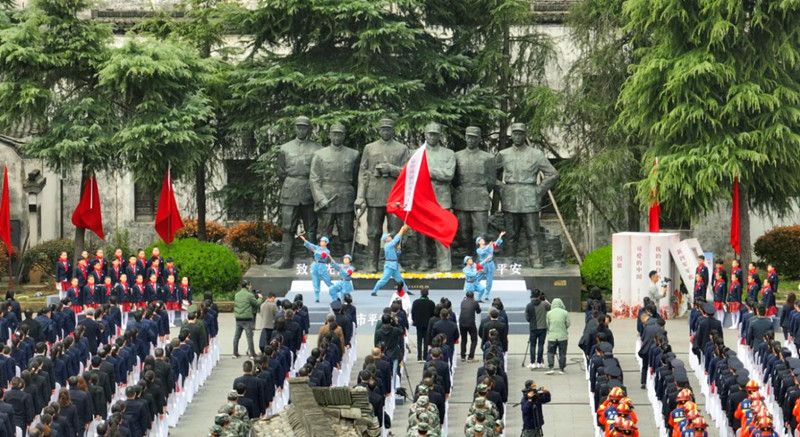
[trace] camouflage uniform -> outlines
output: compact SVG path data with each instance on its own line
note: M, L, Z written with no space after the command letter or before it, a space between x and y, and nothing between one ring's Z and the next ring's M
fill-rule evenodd
M476 424L473 428L468 429L465 434L466 437L486 437L493 436L496 434L489 434L489 428L485 426L480 424Z
M485 437L496 437L497 435L494 426L490 426L489 419L484 411L478 409L475 414L468 417L465 426L465 435L470 436L474 434L474 429L478 424L484 429L484 433Z
M210 427L208 437L220 437L222 433L222 429L219 425L214 425Z
M421 422L415 426L410 427L407 433L407 437L420 437L419 431L427 431L427 434L424 434L428 437L440 437L440 432L438 427L433 427L425 422Z
M229 416L230 424L225 428L231 432L235 433L236 436L245 437L249 435L249 421L246 423L241 420L239 416L235 414L235 407L229 403L224 405L219 409L218 413L225 414Z
M238 404L238 402L233 399L238 399L238 394L235 390L228 393L228 405L233 406L233 414L232 419L234 418L239 420L242 422L244 429L244 436L249 435L252 426L247 409L243 406Z
M426 422L436 429L440 426L437 406L429 403L429 400L427 396L420 396L414 404L410 407L409 416L409 425L413 426L422 421Z
M490 418L491 418L493 423L499 416L499 411L492 402L487 399L483 397L477 396L474 401L472 405L469 410L470 415L474 415L476 411L481 410L485 411Z

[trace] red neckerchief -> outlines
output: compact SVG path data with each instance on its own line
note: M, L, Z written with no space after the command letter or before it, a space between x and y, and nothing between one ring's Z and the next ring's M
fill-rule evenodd
M80 269L84 277L84 281L85 279L86 281L88 274L86 270L85 266L81 266Z
M106 292L106 296L110 296L113 285L109 284L106 284L107 291Z
M757 274L757 270L755 269L751 269L753 270L749 270L748 273L751 274Z
M175 291L175 285L176 284L172 283L173 284L167 283L167 287L169 287L169 293L174 293Z
M80 295L80 292L79 287L72 287L70 288L74 291L76 298Z
M126 285L124 282L120 282L120 283L122 286L123 290L123 294L128 294L127 286Z
M695 291L697 291L703 286L705 286L705 283L701 280L702 281L698 281L695 285Z
M157 281L153 281L149 282L149 284L153 289L157 288Z

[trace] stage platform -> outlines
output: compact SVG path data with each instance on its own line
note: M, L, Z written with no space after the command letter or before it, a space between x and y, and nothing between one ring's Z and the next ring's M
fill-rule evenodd
M579 267L571 265L536 269L520 267L515 265L498 264L493 285L492 295L503 299L508 308L510 302L523 309L530 299L529 290L537 288L543 291L549 300L557 297L562 299L568 311L581 311L581 281ZM252 266L244 276L255 288L265 293L273 292L278 296L292 296L301 292L308 307L315 302L310 274L306 264L298 264L295 269L274 269L264 265ZM425 272L404 272L403 275L409 289L418 296L419 289L429 287L432 300L446 295L456 306L463 296L464 280L460 272L443 273ZM364 274L356 273L354 276L355 304L379 300L369 295L381 274ZM330 299L326 286L322 283L320 295L321 301L319 305L328 306ZM380 294L387 301L394 286L394 282L390 281ZM330 276L335 283L338 278L337 274ZM381 302L381 310L388 302Z

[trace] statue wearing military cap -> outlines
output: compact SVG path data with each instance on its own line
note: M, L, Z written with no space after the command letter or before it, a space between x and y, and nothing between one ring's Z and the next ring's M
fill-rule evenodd
M529 242L529 253L530 263L536 268L543 267L542 253L543 237L539 225L539 215L542 197L554 187L558 179L558 174L543 152L528 145L526 137L527 130L523 123L514 123L510 126L513 146L500 151L495 157L498 180L496 184L499 189L503 214L507 233L508 254L518 254L521 231L524 229ZM544 178L539 181L540 172Z
M311 131L310 120L304 116L299 116L295 121L296 138L280 146L277 158L278 177L282 183L280 195L282 240L281 258L272 266L278 268L291 268L293 263L292 249L297 228L301 220L310 241L316 241L317 219L314 210L314 202L309 181L311 162L314 153L322 147L308 139Z
M331 144L314 153L311 161L310 180L311 191L315 202L315 210L318 215L320 234L332 237L335 224L344 249L344 253L349 252L354 235L354 216L353 207L356 195L356 189L358 178L359 152L343 145L345 137L345 126L341 124L335 124L330 127Z
M360 161L358 177L358 188L354 207L359 214L366 208L367 216L367 235L368 239L366 272L373 273L378 271L379 254L382 243L379 239L383 231L384 221L388 221L389 232L394 233L400 229L402 223L399 218L386 214L386 201L396 179L409 157L409 150L405 145L394 140L395 131L394 122L390 119L382 119L379 124L379 131L380 139L365 146Z
M432 184L436 199L440 206L448 210L452 209L452 182L455 175L455 153L441 144L442 127L437 123L429 123L425 128L425 138L427 147L426 156ZM430 270L431 246L435 247L436 257L436 271L447 272L452 269L450 250L439 242L421 234L417 237L419 242L418 246L420 254L420 270Z
M494 186L496 174L494 156L479 149L481 141L481 128L473 126L466 127L465 137L467 147L455 154L456 168L453 184L455 188L453 205L454 211L459 223L458 237L468 249L469 254L474 252L474 241L479 237L487 235L489 212L491 208L491 192Z

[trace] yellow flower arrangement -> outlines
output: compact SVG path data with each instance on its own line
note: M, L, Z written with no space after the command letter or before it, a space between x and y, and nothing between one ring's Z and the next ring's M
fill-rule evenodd
M464 273L441 272L421 273L411 273L405 272L401 274L403 278L408 279L464 279ZM354 273L351 278L358 279L380 279L382 275L381 273L374 273L370 274L366 273Z

